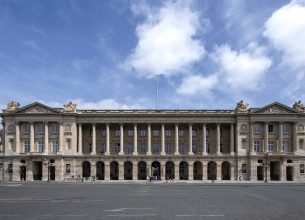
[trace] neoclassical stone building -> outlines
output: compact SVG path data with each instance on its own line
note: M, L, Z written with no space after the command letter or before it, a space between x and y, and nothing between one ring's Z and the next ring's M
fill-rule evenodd
M11 102L1 114L3 129L3 133L0 166L2 179L9 181L26 181L51 179L57 181L72 180L93 177L99 180L145 180L149 176L159 179L175 178L177 180L224 180L237 181L241 180L262 181L300 181L305 182L304 167L305 161L305 150L304 146L305 134L305 108L300 101L295 103L292 108L277 102L260 108L250 108L241 100L233 110L79 110L72 102L65 104L63 108L53 108L37 102L21 107L17 102Z

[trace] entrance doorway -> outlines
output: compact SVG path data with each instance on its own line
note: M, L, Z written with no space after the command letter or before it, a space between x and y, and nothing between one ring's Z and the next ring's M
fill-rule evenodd
M202 174L202 163L200 161L196 161L195 163L194 161L193 170L194 180L202 180L203 175Z
M270 164L270 180L273 181L279 181L280 179L280 162L278 161L271 161Z
M26 181L26 166L24 165L22 166L20 166L20 180L22 181Z
M216 180L217 174L217 166L216 162L212 161L211 160L208 164L208 168L207 172L208 176L208 180Z
M97 180L104 180L105 166L103 162L101 161L100 161L96 163L96 174Z
M182 161L181 163L180 161L179 170L179 179L182 180L188 180L188 163L184 161Z
M146 180L147 176L147 166L146 162L142 161L141 160L138 164L138 180Z
M287 181L293 181L293 167L291 166L287 166L286 169L286 175Z
M114 161L113 160L110 164L110 180L118 180L119 178L119 166L118 162Z
M50 171L50 179L51 181L55 181L55 166L51 166L49 167Z
M132 180L133 172L132 173L133 169L133 165L130 161L126 161L124 164L124 179L127 180Z
M84 161L82 165L82 167L83 177L84 177L86 178L91 176L91 165L89 161Z
M230 168L231 170L230 163L228 161L224 161L222 164L222 171L221 169L222 175L222 180L230 180L230 175L231 177L230 172Z
M155 160L152 164L151 169L152 176L153 176L155 180L160 180L161 178L160 179L161 175L161 169L160 162L156 161Z
M168 179L174 179L175 177L174 163L171 161L167 161L165 165L165 172L166 170L165 174L165 178Z
M259 181L263 181L264 179L264 173L263 166L257 166L257 180Z
M34 161L33 164L33 180L42 180L42 162L40 161Z

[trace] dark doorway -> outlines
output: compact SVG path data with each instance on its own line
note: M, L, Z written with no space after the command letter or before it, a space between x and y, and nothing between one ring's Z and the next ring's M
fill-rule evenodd
M278 161L271 161L270 164L270 180L273 181L279 181L280 179L280 162Z
M42 162L40 161L37 161L33 162L33 180L42 180Z
M146 162L142 161L141 160L138 164L138 180L146 180L147 176L147 167Z
M230 175L231 177L230 172L230 168L231 170L230 163L228 161L224 161L222 164L222 171L221 169L222 175L222 180L230 180Z
M20 167L20 180L22 181L26 181L26 167L27 166L23 165L21 166Z
M55 166L51 166L49 167L50 171L50 179L51 181L55 181Z
M293 181L293 167L291 166L287 166L286 169L286 175L287 181Z
M153 176L155 180L160 180L161 178L160 179L161 175L161 169L160 162L156 161L155 160L152 164L151 170L152 176Z
M184 161L182 161L181 163L180 161L179 168L179 179L182 180L188 180L188 163Z
M96 174L97 180L104 180L105 176L104 177L105 171L105 166L103 162L101 161L100 161L96 163Z
M174 166L175 166L173 162L171 161L167 161L165 165L165 178L168 179L174 179L175 177L175 171Z
M264 175L263 166L257 166L257 180L259 181L263 181L264 179Z
M90 162L86 161L84 161L82 165L82 167L83 177L84 177L86 178L91 176L91 166Z
M132 180L133 172L132 174L133 169L133 165L130 161L126 161L124 164L124 180Z
M217 166L216 162L212 161L211 160L208 164L208 168L207 172L208 176L208 180L216 180L217 174Z
M110 164L110 180L118 180L119 178L119 166L118 162L114 161L113 160Z
M193 170L194 180L202 180L203 175L201 174L203 173L202 170L202 163L200 161L196 161L195 163L194 161Z

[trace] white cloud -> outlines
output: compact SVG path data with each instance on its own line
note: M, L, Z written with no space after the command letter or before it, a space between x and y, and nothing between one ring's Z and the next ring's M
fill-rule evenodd
M199 19L199 14L190 8L190 4L186 4L181 1L170 2L164 4L158 11L144 7L148 14L145 21L137 26L136 30L136 34L138 38L138 42L136 47L126 61L124 65L135 70L141 75L148 78L152 77L157 74L172 75L183 71L181 70L188 67L193 63L200 60L205 54L204 44L194 37L199 32L201 25Z
M215 74L207 77L203 77L199 75L195 75L183 78L181 85L177 88L177 92L178 94L191 96L199 93L200 94L209 94L209 92L216 84L218 80L216 75Z
M224 81L231 89L243 91L250 90L256 90L260 88L260 82L266 70L271 66L272 62L265 54L265 48L259 47L254 43L250 43L246 50L236 51L232 50L230 46L224 45L218 47L212 56L220 68L219 73L224 77L221 77Z
M77 109L137 109L141 108L141 106L137 104L133 104L129 105L120 103L113 99L106 99L100 100L96 102L87 102L82 99L77 99L72 102L75 102L77 105Z
M305 67L305 8L305 1L293 1L288 4L275 11L270 18L266 21L265 26L264 36L268 38L277 50L283 52L283 63L293 68Z

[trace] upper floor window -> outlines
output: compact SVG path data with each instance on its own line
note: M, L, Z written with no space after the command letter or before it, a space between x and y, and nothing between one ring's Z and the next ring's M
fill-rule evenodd
M114 131L114 135L117 137L121 136L120 135L120 128L115 128Z
M104 142L101 146L101 148L100 153L104 154L106 151L106 144Z
M268 141L268 151L272 152L274 148L274 142L272 141Z
M44 133L44 125L43 124L39 124L36 126L37 132L37 133L41 134Z
M26 133L30 133L30 124L24 124L24 131L25 135Z
M30 152L30 141L29 140L25 140L24 143L24 152Z
M222 154L223 150L223 145L224 144L220 143L220 151Z
M59 125L57 122L56 124L52 124L52 125L51 129L52 133L58 133L59 131Z
M152 131L152 135L155 136L159 136L159 130L156 128L155 127Z
M304 164L300 164L300 174L304 174Z
M210 130L208 127L206 130L206 136L209 136Z
M59 141L55 140L57 141L52 141L52 151L53 153L57 153L59 150Z
M146 152L146 145L147 144L143 143L141 144L140 145L140 154L145 154Z
M272 133L273 131L274 133L274 128L273 124L269 124L268 127L268 132Z
M171 144L169 143L167 143L165 147L165 150L166 154L171 154L172 153L171 148Z
M134 133L132 128L128 128L127 133L127 134L129 137L133 136L133 132Z
M196 137L197 135L197 129L192 129L192 137Z
M153 143L152 146L152 154L158 154L159 152L159 145L157 143Z
M208 154L211 152L211 147L209 143L207 143L206 146L206 150Z
M255 123L254 126L254 132L256 133L260 133L261 131L261 124L257 123Z
M283 141L282 148L283 153L284 152L288 152L288 149L289 145L288 141Z
M185 147L184 143L179 143L179 153L181 154L185 154Z
M260 150L260 141L254 141L254 152L259 152Z
M220 128L220 135L222 138L223 134L223 128Z
M165 131L165 135L168 137L171 136L171 131L168 127Z
M282 129L283 133L288 133L289 132L289 128L287 123L283 124L282 125Z
M104 137L106 136L106 130L107 129L103 128L101 130L101 136Z
M141 129L140 131L140 135L141 137L145 137L146 135L146 130L145 129Z
M117 154L120 152L120 143L116 143L118 144L114 144L114 153Z
M38 141L38 149L39 153L43 153L44 151L44 141Z
M179 137L183 137L184 135L184 130L183 129L179 129L178 131Z
M127 154L132 154L133 150L133 144L129 143L127 145Z
M192 145L192 151L194 154L198 153L198 150L197 145L198 144L194 143Z

